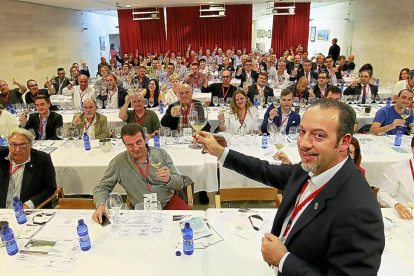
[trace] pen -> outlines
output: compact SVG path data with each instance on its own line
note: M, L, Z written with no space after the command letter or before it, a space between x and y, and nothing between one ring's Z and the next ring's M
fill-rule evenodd
M55 143L54 141L50 146L54 145Z

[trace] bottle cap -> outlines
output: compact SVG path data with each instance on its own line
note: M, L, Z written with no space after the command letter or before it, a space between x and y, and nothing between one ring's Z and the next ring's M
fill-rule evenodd
M176 251L175 255L177 256L181 256L181 252L180 251Z
M19 201L18 197L14 197L13 200L15 202Z
M84 224L84 220L83 219L79 219L78 221L78 225L83 225Z
M190 227L190 223L188 222L186 222L185 225L186 227Z

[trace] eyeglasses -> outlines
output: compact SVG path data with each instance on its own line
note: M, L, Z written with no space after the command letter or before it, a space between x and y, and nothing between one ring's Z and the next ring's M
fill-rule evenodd
M353 157L356 153L356 151L354 151L348 150L349 155L353 155Z
M182 96L185 95L189 95L190 93L190 91L186 91L182 92L177 93Z
M39 84L35 84L33 85L29 85L29 87L37 87L38 85Z
M10 146L11 148L16 149L18 147L24 149L28 147L29 143L25 143L21 144L11 143Z
M318 79L326 79L326 77L318 77Z

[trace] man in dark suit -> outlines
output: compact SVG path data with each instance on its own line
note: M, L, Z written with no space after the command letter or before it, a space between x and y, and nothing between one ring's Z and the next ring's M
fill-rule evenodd
M265 114L261 127L261 131L264 133L268 133L267 131L268 123L273 122L279 127L287 134L289 134L290 127L293 126L297 127L300 123L300 115L291 110L293 102L293 92L288 89L284 89L281 93L280 106L276 109L274 104L269 106Z
M57 70L57 74L58 76L53 79L52 84L54 90L56 95L58 95L62 94L62 90L69 85L69 79L65 77L65 73L66 75L64 68L58 68ZM45 83L44 88L47 88L47 84L49 83Z
M211 103L213 103L213 97L224 98L225 102L227 98L231 99L234 93L237 89L238 88L234 86L230 84L230 83L232 79L232 73L228 70L226 70L222 72L222 83L213 83L209 86L208 84L210 77L210 73L207 73L206 77L204 79L203 85L201 88L201 92L204 93L211 93Z
M295 55L294 58L293 62L286 63L287 69L287 73L290 74L297 74L297 72L299 69L303 69L303 65L301 63L301 59L299 55ZM295 73L291 72L293 71L297 71Z
M241 79L241 82L239 87L243 87L243 84L246 82L251 82L249 83L253 85L257 82L257 78L258 74L256 71L252 70L252 62L251 60L247 60L244 64L244 66L239 68L236 73L235 78L237 79Z
M369 83L370 79L371 79L372 75L371 71L367 70L365 70L360 73L360 78L361 82L357 84L356 81L352 82L351 86L349 86L345 89L343 94L346 95L360 95L360 101L362 104L371 103L372 101L372 97L375 97L378 93L378 87Z
M318 76L318 82L313 88L313 92L317 98L326 98L327 96L327 92L329 87L333 86L327 83L329 78L328 76L328 72L326 71L321 71Z
M36 150L32 148L34 136L31 132L21 128L14 129L9 137L9 147L0 147L0 208L13 208L13 197L17 196L23 204L24 209L33 209L38 205L50 197L56 191L56 176L54 167L50 155Z
M317 81L318 76L318 72L316 72L313 70L312 69L312 64L310 60L305 60L303 64L303 68L296 71L293 71L293 76L290 77L290 81L297 81L302 77L306 77L309 83L315 82L316 79Z
M264 103L268 103L268 97L270 96L274 97L273 90L273 89L266 85L268 81L268 77L267 73L263 72L262 72L258 74L257 84L256 85L252 85L248 88L247 93L247 95L249 99L253 104L254 102L254 98L257 94L259 97L259 104Z
M210 133L200 132L193 135L211 155L217 156L225 168L231 169L256 181L284 190L283 200L276 214L271 232L262 239L262 255L265 261L282 275L376 275L380 266L381 258L385 243L382 215L377 200L364 176L348 155L348 148L352 138L354 121L350 108L344 103L330 99L323 99L315 102L304 114L299 128L299 135L297 143L302 162L296 165L271 165L267 162L221 147Z
M326 70L329 74L329 76L328 83L336 85L342 78L342 74L340 69L334 66L334 61L332 56L327 56L325 59Z
M335 37L332 41L332 45L329 50L328 55L332 56L334 61L335 63L336 61L340 55L340 48L337 44L338 39L336 38Z
M38 113L32 113L27 121L27 116L24 114L20 116L20 126L26 129L33 129L35 136L35 140L60 140L56 134L56 129L63 126L63 119L61 115L57 113L50 110L50 101L49 97L44 95L40 95L35 98L35 103L36 109Z
M318 54L315 63L312 63L312 68L314 71L319 72L326 69L326 66L324 65L325 59L324 55L320 54Z
M97 99L101 100L103 104L103 108L106 108L106 106L108 102L108 96L111 101L111 102L116 104L113 106L116 108L121 108L125 103L125 99L128 94L126 90L122 87L117 85L118 80L117 79L116 75L112 74L111 74L107 76L107 82L108 86L107 90L102 90L100 94L97 97Z

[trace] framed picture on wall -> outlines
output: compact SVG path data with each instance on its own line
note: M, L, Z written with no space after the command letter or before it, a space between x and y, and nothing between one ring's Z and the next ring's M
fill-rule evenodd
M268 30L268 37L271 38L271 30Z
M264 38L264 31L262 28L260 31L260 38Z
M100 51L105 51L106 49L105 42L105 38L104 36L100 36L99 38L100 46Z
M329 41L329 30L319 30L318 33L318 40L325 41Z
M260 38L260 29L258 29L257 32L257 38Z
M311 27L310 34L310 40L311 42L315 42L316 32L316 27Z

